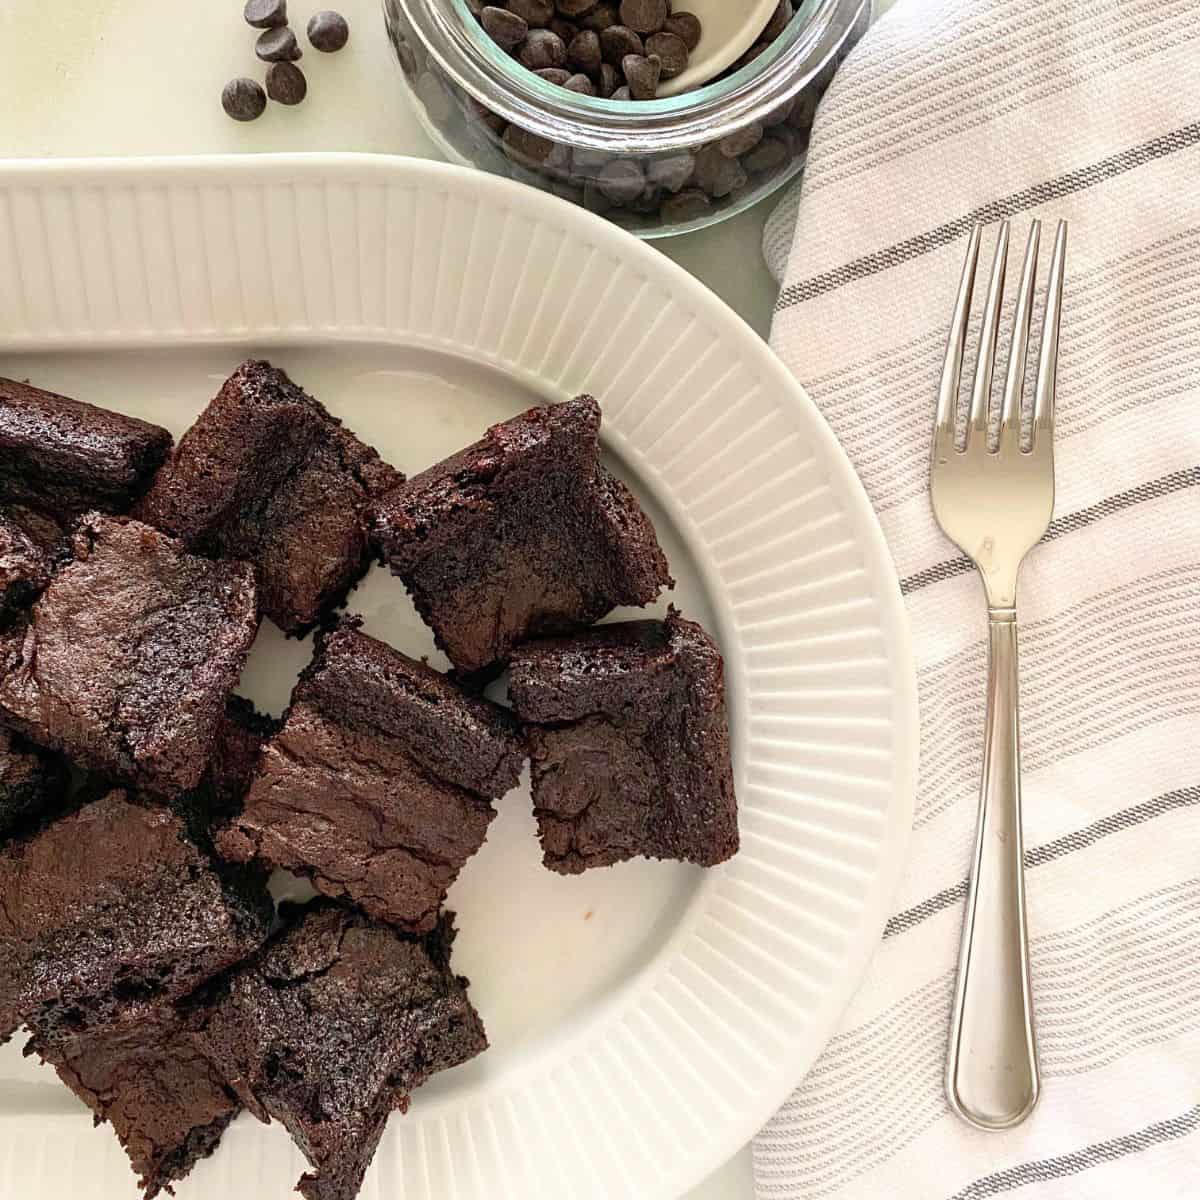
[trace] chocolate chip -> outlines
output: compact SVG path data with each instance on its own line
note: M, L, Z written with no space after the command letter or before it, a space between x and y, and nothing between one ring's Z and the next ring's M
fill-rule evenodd
M583 197L583 205L587 210L600 215L606 215L612 208L612 203L595 184L590 182L584 184Z
M598 6L598 0L554 0L557 11L566 17L571 18L583 17L592 12Z
M483 28L493 40L504 49L512 49L524 42L530 30L528 22L521 16L515 12L495 6L486 6L482 10L480 18Z
M538 167L550 160L554 155L556 147L553 141L514 125L509 125L504 133L502 141L505 154L520 165L528 167Z
M699 44L702 36L702 24L699 18L690 12L680 12L670 15L664 25L664 31L679 37L685 44L690 52L695 50Z
M415 88L418 97L432 121L439 126L446 124L450 120L453 110L453 103L445 85L434 73L427 71L418 78Z
M641 38L634 31L623 25L615 25L601 32L600 37L603 59L616 67L620 67L623 59L628 55L643 55L644 45Z
M254 80L242 77L230 81L224 88L222 94L222 105L226 114L234 120L245 122L252 121L261 116L266 107L267 101L266 95L261 86Z
M793 109L788 118L787 123L791 128L798 130L808 130L812 126L820 96L815 90L807 89L796 98Z
M641 167L637 162L627 159L619 159L606 164L598 174L596 184L601 193L612 202L621 205L631 203L641 195L645 186L645 178Z
M796 104L796 98L794 97L780 105L762 118L762 124L769 129L784 124L790 116Z
M530 30L520 48L518 54L519 61L525 66L533 70L551 67L561 67L565 65L567 57L566 46L561 38L546 28Z
M266 74L266 91L269 98L279 103L289 106L297 105L305 99L307 92L307 82L303 73L293 62L276 62L271 65Z
M556 14L552 0L507 0L507 6L509 11L520 17L532 28L545 28Z
M615 101L626 102L631 101L632 97L628 86L620 86L614 90L610 98Z
M662 221L669 223L682 223L694 220L711 211L712 203L708 195L698 189L688 189L666 199L660 210Z
M712 198L722 198L744 186L749 178L737 159L727 157L717 145L708 145L697 153L695 160L695 183Z
M695 166L694 158L690 153L681 152L662 158L653 160L647 165L646 174L649 181L659 187L673 193L678 192L686 186L693 177Z
M308 23L307 36L313 48L321 52L330 53L339 51L347 44L350 33L348 22L340 13L330 10L324 10L315 14Z
M662 70L661 59L654 55L646 56L631 54L624 57L620 64L633 100L650 100L656 97Z
M581 19L580 23L583 28L599 33L612 26L619 23L619 16L615 4L606 2L601 4L592 12Z
M255 51L259 59L266 62L294 61L303 56L291 28L281 27L268 30L261 34L256 42Z
M655 33L663 29L670 12L669 0L621 0L619 12L622 23L640 34Z
M752 149L760 143L763 137L763 125L755 123L744 127L726 137L718 143L721 153L730 158L738 158Z
M535 72L539 77L557 86L565 86L571 77L571 72L563 68L542 68Z
M577 174L590 178L595 178L603 167L613 159L612 155L608 152L586 147L575 147L572 153L572 165Z
M686 70L690 56L688 48L681 38L674 34L661 32L648 37L645 44L647 54L656 55L662 60L662 77L666 79L673 78Z
M794 15L791 0L780 0L767 24L760 35L759 41L772 41L784 32Z
M483 126L498 135L502 135L507 125L505 119L482 104L471 95L465 94L465 108L468 119L472 122Z
M598 94L605 98L612 98L620 83L619 74L615 67L608 63L602 63L599 69L598 78Z
M561 17L556 16L549 24L549 29L563 40L564 44L569 44L580 30L576 24Z
M755 175L777 170L793 157L791 150L785 141L772 135L765 138L752 150L743 156L741 161L744 168Z
M578 73L571 76L562 86L566 89L584 95L593 96L597 95L596 86L586 74Z
M287 0L246 0L244 11L244 19L250 26L260 29L276 28L287 24Z
M602 55L599 34L590 30L585 30L578 33L568 45L568 63L577 70L593 77L599 71L602 63Z

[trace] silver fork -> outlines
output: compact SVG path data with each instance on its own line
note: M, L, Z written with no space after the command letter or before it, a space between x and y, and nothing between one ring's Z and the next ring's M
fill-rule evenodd
M1040 1080L1031 995L1024 891L1018 705L1017 583L1021 562L1047 531L1054 507L1054 408L1067 227L1060 221L1050 271L1029 450L1021 448L1022 404L1041 225L1032 223L1014 315L1013 334L1001 407L998 447L988 448L989 414L1009 239L1008 221L1001 226L984 309L964 447L955 445L959 387L981 236L978 226L972 233L953 317L939 395L932 450L931 499L940 527L974 563L982 576L988 604L989 664L984 756L977 835L965 916L946 1074L946 1093L952 1109L968 1123L986 1130L1006 1129L1023 1121L1038 1103Z

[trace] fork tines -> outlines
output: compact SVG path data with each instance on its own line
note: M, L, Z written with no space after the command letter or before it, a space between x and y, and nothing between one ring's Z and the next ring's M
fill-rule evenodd
M1000 227L983 313L979 346L970 398L965 445L960 453L989 453L987 434L1011 225L1006 219ZM1021 450L1022 399L1026 369L1041 230L1041 222L1035 219L1031 226L1013 318L1013 333L1000 412L1000 438L994 453L1013 453ZM934 456L957 451L955 433L963 359L983 228L976 226L972 232L954 311L939 392L934 439ZM1051 264L1031 429L1030 452L1036 452L1040 434L1050 430L1053 415L1067 235L1067 223L1060 220Z

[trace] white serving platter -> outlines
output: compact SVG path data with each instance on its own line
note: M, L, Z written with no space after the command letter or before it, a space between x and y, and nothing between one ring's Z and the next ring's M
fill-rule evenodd
M916 682L897 579L866 495L817 409L757 336L702 286L651 248L576 207L497 178L414 159L318 156L0 163L0 373L149 418L182 432L242 357L269 356L400 468L415 473L528 405L590 391L603 403L605 452L654 517L679 586L669 600L713 631L725 653L744 849L717 871L641 861L568 879L542 869L526 785L503 800L486 848L468 864L450 897L461 931L454 953L492 1038L487 1054L430 1082L391 1123L361 1192L365 1200L657 1200L681 1195L745 1143L800 1080L831 1034L876 944L907 848L917 761ZM0 1197L133 1199L134 1179L110 1129L95 1129L75 1098L11 1046L0 1053ZM284 1131L242 1116L178 1190L180 1200L284 1200L304 1166ZM377 568L350 600L371 633L442 663L399 583ZM240 690L277 713L310 649L265 624Z

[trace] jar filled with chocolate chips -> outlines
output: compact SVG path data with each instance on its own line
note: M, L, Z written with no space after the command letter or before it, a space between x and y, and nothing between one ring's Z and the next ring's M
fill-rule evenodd
M840 63L870 23L871 0L779 0L747 49L730 47L717 77L696 83L693 62L712 62L714 31L682 0L384 0L389 35L426 127L449 157L554 193L647 237L666 236L722 220L777 189L801 172L817 104Z

